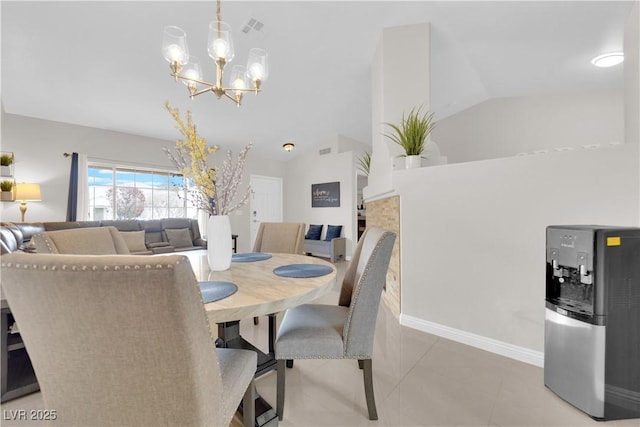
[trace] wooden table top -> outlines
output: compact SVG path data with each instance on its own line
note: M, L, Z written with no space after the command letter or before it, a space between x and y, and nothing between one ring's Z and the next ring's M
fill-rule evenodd
M229 270L218 272L211 272L208 265L205 250L181 252L189 258L197 278L201 281L223 281L235 283L238 287L238 292L226 298L206 304L205 308L210 322L219 323L245 319L279 312L291 307L310 302L320 296L329 291L336 282L336 269L334 265L322 259L303 255L273 253L270 259L252 262L232 262ZM274 268L290 264L313 264L326 265L332 267L332 273L323 276L310 278L288 278L279 276L273 273Z

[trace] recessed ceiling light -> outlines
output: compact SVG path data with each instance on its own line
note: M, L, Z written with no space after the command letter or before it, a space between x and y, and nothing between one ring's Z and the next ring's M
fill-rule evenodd
M295 147L295 145L293 143L289 142L284 144L283 145L283 149L287 151L287 152L291 152Z
M601 55L600 55L592 59L591 62L595 66L603 68L610 67L620 64L624 59L624 54L621 52L613 52Z

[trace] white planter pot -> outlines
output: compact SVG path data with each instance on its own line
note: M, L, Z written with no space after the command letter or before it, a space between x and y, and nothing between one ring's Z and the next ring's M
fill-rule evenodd
M5 201L13 201L13 193L10 191L1 191L0 194L0 200Z
M223 271L230 268L232 255L232 240L229 216L225 215L214 215L209 217L207 225L207 255L209 266L212 271Z
M405 159L405 168L408 169L417 168L421 167L421 156L417 155L412 155L410 156L406 156Z

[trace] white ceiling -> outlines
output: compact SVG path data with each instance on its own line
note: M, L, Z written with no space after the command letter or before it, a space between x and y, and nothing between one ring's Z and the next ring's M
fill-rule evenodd
M372 140L370 64L383 27L428 22L432 23L432 88L431 109L439 119L493 97L553 94L622 88L623 66L604 69L592 67L590 58L607 51L622 50L624 22L632 6L632 1L469 1L410 2L389 1L224 1L221 16L234 28L235 63L245 63L249 47L263 47L269 51L269 77L260 96L246 95L242 108L207 93L189 101L185 86L170 79L168 65L160 53L163 26L176 25L187 31L190 54L200 57L206 79L214 79L214 63L206 54L207 24L216 17L214 1L180 2L87 2L2 2L2 102L5 112L170 140L179 137L163 104L166 100L183 110L191 108L200 133L212 143L230 147L253 141L255 154L284 161L339 134L367 143ZM262 31L245 34L240 30L251 17L265 23ZM280 146L290 140L298 147L293 153L285 153Z

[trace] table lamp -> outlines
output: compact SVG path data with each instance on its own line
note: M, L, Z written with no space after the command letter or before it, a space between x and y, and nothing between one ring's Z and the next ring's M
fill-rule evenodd
M20 201L21 222L24 222L25 213L27 209L26 202L29 201L41 201L41 193L39 184L33 183L16 183L15 190L15 201Z

